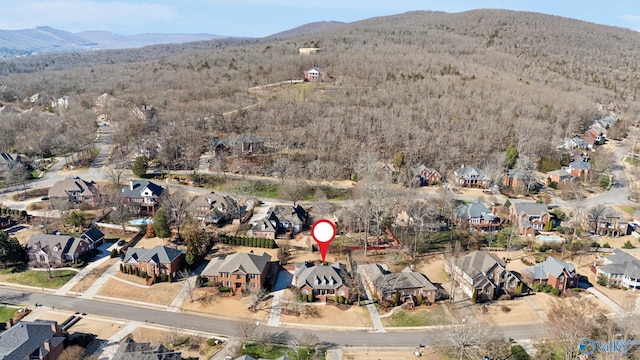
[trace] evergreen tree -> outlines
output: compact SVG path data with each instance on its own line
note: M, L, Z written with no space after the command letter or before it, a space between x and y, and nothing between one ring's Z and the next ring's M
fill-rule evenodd
M169 237L171 234L169 226L169 221L167 212L165 208L160 208L153 216L153 228L156 236L163 238Z
M23 248L15 237L9 237L6 232L2 231L0 234L0 260L6 269L8 263L24 263L25 259L25 253Z
M135 159L132 169L133 174L138 177L142 177L145 175L148 168L148 164L145 158L141 156L140 156Z

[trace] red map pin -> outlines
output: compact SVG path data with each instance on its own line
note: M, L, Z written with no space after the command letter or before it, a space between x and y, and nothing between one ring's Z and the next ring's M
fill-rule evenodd
M320 219L315 222L312 226L311 231L311 235L318 245L319 250L321 254L322 260L324 262L330 244L335 238L337 233L336 226L332 221L325 219Z

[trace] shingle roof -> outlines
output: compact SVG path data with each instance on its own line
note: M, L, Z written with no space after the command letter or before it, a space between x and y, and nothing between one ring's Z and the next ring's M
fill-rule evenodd
M64 341L64 337L55 336L56 334L53 327L56 322L37 320L34 322L21 321L16 324L4 332L0 334L0 359L12 360L15 359L29 359L29 355L37 350L40 356L48 355L49 351L45 349L44 344L46 340L50 340L52 348L57 346Z
M557 278L563 273L565 269L570 273L576 270L572 263L560 261L552 257L548 257L545 261L538 264L534 266L523 269L522 272L527 274L530 277L535 280L548 280L548 275L552 275L553 277Z
M138 262L147 262L152 261L158 264L169 264L184 253L180 250L158 245L150 249L132 248L128 248L124 258L123 262L127 263L132 257Z
M275 227L268 218L263 218L259 220L258 220L256 224L252 227L252 231L257 231L266 232L264 231L272 232L276 232L276 228Z
M464 220L468 220L474 218L483 218L491 221L497 218L491 211L488 207L481 202L475 202L470 204L464 204L460 206L455 209L455 216L460 219Z
M626 252L620 249L614 249L611 255L606 258L608 264L599 267L599 269L606 273L613 274L621 274L636 279L640 279L640 260Z
M95 226L90 229L84 232L81 236L81 237L93 242L99 241L105 237L104 233L96 227Z
M311 263L306 262L302 263L296 263L296 269L293 277L297 279L296 285L299 289L308 284L313 289L337 289L343 285L343 276L346 276L347 271L345 265L340 263L336 263L331 265L315 265Z
M122 191L124 197L131 197L135 198L138 197L142 197L142 192L148 188L152 192L153 196L159 197L163 193L163 188L156 184L147 180L131 180L131 185L123 187Z
M97 193L97 189L94 182L89 182L82 179L78 177L69 177L57 182L49 189L48 194L51 197L61 197L68 196L70 192L77 193L83 196L93 196Z
M302 206L298 205L296 207L284 205L275 205L270 211L271 215L275 215L280 222L286 221L295 224L305 224L307 217L307 212Z
M385 292L407 289L414 289L416 288L428 290L436 290L436 288L424 274L412 271L408 267L399 273L391 273L387 271L378 264L368 264L360 266L373 283L380 291Z
M212 259L201 273L204 276L217 276L220 272L231 273L238 271L248 274L261 274L267 265L271 260L271 256L265 252L260 256L253 254L241 253L237 253Z
M586 161L574 161L570 163L569 164L569 168L571 169L588 170L586 171L590 170L590 163Z
M454 260L454 264L472 278L474 285L480 284L484 281L486 281L486 274L498 267L504 269L506 268L505 263L494 254L484 251L476 251Z
M542 216L548 214L547 206L541 203L520 201L515 201L511 203L514 205L516 212L518 216L529 215Z
M67 254L74 242L74 238L70 236L66 235L37 234L33 234L29 239L27 243L27 248L33 248L36 244L41 248L50 247L48 248L53 249L53 247L57 247L61 252Z
M454 171L454 176L459 179L463 177L468 178L473 178L481 180L489 180L484 171L475 166L466 166L459 168Z
M547 172L546 174L561 177L571 176L571 174L570 174L565 170L559 169L561 170L555 170Z

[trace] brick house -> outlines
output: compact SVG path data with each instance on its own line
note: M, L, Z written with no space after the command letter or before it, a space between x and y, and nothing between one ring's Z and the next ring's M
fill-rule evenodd
M292 238L305 229L307 224L308 214L306 210L299 205L295 206L277 205L269 210L265 218L261 219L255 224L252 227L248 234L253 237L260 237L272 239L281 238Z
M271 256L265 252L261 255L256 255L252 253L239 253L213 258L208 264L202 272L201 276L214 284L230 287L234 293L238 291L254 291L264 287L268 276L271 262Z
M544 227L550 220L550 215L545 204L533 202L518 201L514 201L509 208L509 216L512 223L518 227L520 236L535 236L537 232L542 231Z
M569 167L565 170L570 173L573 177L578 178L584 180L588 176L590 169L590 163L587 161L583 161L577 160L569 163Z
M249 237L250 236L258 238L276 239L277 231L277 224L275 220L271 220L268 218L262 218L255 223L252 227L249 233Z
M477 302L489 301L494 300L504 293L519 295L518 291L521 282L515 275L506 269L506 264L494 254L484 251L475 251L464 256L445 262L445 269L459 285L460 289L471 299L475 298Z
M130 247L128 248L122 261L125 266L132 268L138 268L150 275L171 274L174 278L178 271L183 268L185 255L182 251L164 246L159 245L149 249L138 248Z
M520 171L515 169L508 170L503 179L503 186L515 189L524 189L531 190L536 186L537 182L535 177L533 174Z
M566 170L560 169L561 170L556 170L547 172L545 175L546 175L546 179L545 180L548 186L551 182L554 182L558 184L566 183L573 180L574 179L572 175L568 172Z
M77 177L69 177L57 182L49 189L48 194L49 200L51 204L60 204L64 203L75 204L87 204L91 206L95 206L100 194L94 181L89 182Z
M152 214L154 213L164 189L160 186L152 182L145 180L130 180L129 185L122 189L122 196L124 203L131 204L139 204L141 213Z
M481 202L475 202L470 204L464 204L458 207L454 211L453 218L455 225L464 228L471 228L486 231L493 231L498 229L502 226L502 221L498 216L494 215L492 211Z
M414 304L419 295L423 296L423 301L427 301L431 304L435 303L437 289L423 273L415 272L408 268L399 273L391 273L381 265L377 264L369 264L360 266L362 270L362 279L372 292L381 300L393 300L397 293L401 303L405 303Z
M345 264L337 263L330 265L315 265L311 262L295 263L295 270L292 285L299 289L300 293L304 295L314 294L312 295L321 301L331 300L336 296L341 296L345 298L349 298L349 290L344 281L348 275Z
M188 213L196 220L200 221L204 225L214 224L215 225L221 225L229 221L240 217L240 208L235 200L229 196L224 196L213 192L204 196L199 196L193 199L187 208Z
M85 238L77 238L67 235L35 234L28 239L26 250L29 258L29 262L35 266L58 266L67 261L76 261L81 255L90 250L93 243Z
M490 184L490 180L484 171L474 166L462 166L454 171L454 176L458 184L465 187L479 187L488 188Z
M323 82L326 80L327 76L326 72L321 68L317 67L313 68L305 71L303 71L304 80L310 82Z
M26 321L20 321L2 333L0 333L0 359L57 360L64 347L64 343L65 337L62 328L54 321L37 320L32 322Z
M563 292L570 288L577 287L579 277L573 264L558 260L552 257L548 257L545 261L534 266L523 269L521 273L525 282L530 286L536 283L547 284Z
M412 182L418 186L426 186L438 184L442 182L442 177L440 173L436 169L427 167L422 164L417 167L412 169L412 171L414 178Z
M602 274L607 278L608 282L611 286L621 286L627 289L640 290L640 259L639 259L620 249L613 249L612 253L609 256L599 259L599 263L594 264L594 269L597 277Z

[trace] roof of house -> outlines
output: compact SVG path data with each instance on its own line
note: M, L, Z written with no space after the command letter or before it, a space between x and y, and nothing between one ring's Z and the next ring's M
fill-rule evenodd
M462 166L454 171L454 176L459 179L464 177L465 178L470 177L479 178L482 180L489 180L489 179L484 171L475 166Z
M93 242L99 241L105 237L104 233L101 230L94 226L90 229L84 232L81 236L81 237Z
M480 202L476 202L468 204L464 204L460 206L455 209L454 214L456 218L464 220L468 220L474 218L482 218L491 221L499 218L492 213L492 212L484 203Z
M337 289L343 285L343 276L346 276L347 272L345 264L335 263L331 265L315 265L312 263L304 262L302 263L296 263L295 268L294 279L296 287L301 288L306 285L309 285L313 290L326 289Z
M565 170L561 169L558 170L555 170L547 172L546 174L549 175L561 177L573 176Z
M125 337L118 346L112 360L127 360L131 359L140 360L180 360L182 353L174 351L162 345L153 346L149 343L135 341L129 337Z
M316 71L320 73L324 72L325 71L321 68L317 67L313 67L312 69L307 70L308 72L312 71Z
M265 252L261 255L250 254L246 253L237 253L216 258L212 258L200 275L205 276L217 276L220 272L231 273L239 271L246 274L261 274L265 269L267 265L271 260L271 256Z
M558 278L565 270L570 273L575 271L575 267L572 263L560 261L550 256L544 261L534 266L523 269L522 272L530 277L535 280L547 280L549 275L553 276L554 278Z
M583 147L581 148L587 147L588 144L582 139L578 137L574 137L572 140L573 143L578 147Z
M569 169L573 169L586 170L586 171L590 170L590 163L587 161L574 161L570 163L569 164Z
M164 189L160 186L154 183L147 180L131 180L130 185L123 187L122 191L124 197L131 197L133 198L142 197L142 192L148 188L152 192L152 196L158 197L162 194Z
M272 222L267 218L263 218L259 220L258 220L251 230L254 232L258 231L263 232L276 232L276 228Z
M417 288L432 291L436 290L436 288L423 273L415 272L408 268L405 268L401 273L390 273L382 266L378 264L368 264L360 266L375 286L383 292L395 291L405 289L412 289Z
M37 351L41 359L50 352L44 346L45 341L50 340L52 348L57 346L64 341L64 337L56 335L54 328L55 321L47 321L37 320L33 322L21 321L16 324L4 332L0 334L0 359L29 359L29 355Z
M508 177L513 179L522 180L531 180L535 181L536 177L531 173L517 169L509 169L507 173Z
M48 247L51 249L56 248L63 253L69 253L70 249L74 243L74 237L67 235L36 234L32 234L27 243L27 248L33 248L37 245L42 249Z
M138 262L147 262L152 261L158 264L167 264L173 262L178 257L185 254L180 250L158 245L150 249L146 249L131 247L127 248L127 251L123 260L126 264L132 258Z
M274 206L269 212L270 212L269 216L273 215L277 217L278 221L283 222L289 222L295 224L304 224L308 216L306 210L298 204L297 206L279 205Z
M512 203L518 216L529 215L543 216L548 214L547 206L542 203L522 201L513 201Z
M487 274L497 269L502 272L506 272L508 274L512 274L506 270L506 266L504 262L494 254L485 251L479 250L458 258L452 262L471 278L474 288L485 288L489 286L495 286Z
M614 249L611 254L606 259L608 264L597 267L602 271L611 274L621 274L636 279L640 279L640 259L639 259L620 249Z
M89 182L84 180L79 177L69 177L57 182L49 189L48 194L49 197L66 197L71 193L75 193L79 194L83 196L93 196L97 194L98 191L94 181Z

